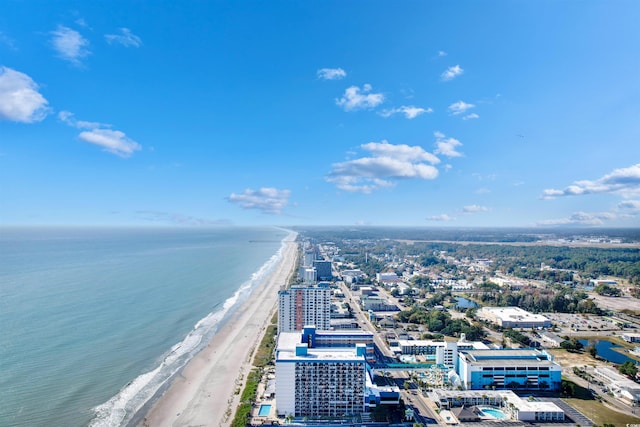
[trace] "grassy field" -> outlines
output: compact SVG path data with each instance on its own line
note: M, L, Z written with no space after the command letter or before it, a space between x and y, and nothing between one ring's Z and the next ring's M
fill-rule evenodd
M609 408L599 401L593 398L592 394L585 388L575 384L575 396L571 398L563 398L563 400L575 408L589 418L596 424L601 425L606 424L612 424L616 426L624 426L628 424L640 424L640 418L618 412Z

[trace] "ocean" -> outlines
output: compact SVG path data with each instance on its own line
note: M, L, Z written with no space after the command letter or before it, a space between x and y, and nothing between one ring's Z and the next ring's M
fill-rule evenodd
M116 426L125 424L154 393L207 343L220 326L280 259L283 239L291 232L276 228L0 228L0 426Z

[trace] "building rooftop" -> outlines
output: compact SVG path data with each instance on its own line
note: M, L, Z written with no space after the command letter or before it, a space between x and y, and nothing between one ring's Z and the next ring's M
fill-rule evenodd
M454 338L450 337L444 337L444 341L426 340L408 340L400 339L396 341L400 347L405 346L417 346L426 347L431 346L435 347L440 346L444 346L446 342L457 342L458 346L471 346L475 349L489 349L489 347L483 343L479 341L474 341L458 340Z
M324 361L366 362L364 355L356 355L356 348L323 348L319 349L315 348L307 348L305 354L299 354L295 349L291 350L287 349L278 349L276 353L276 361L309 361L311 360Z
M534 314L517 307L483 307L482 311L498 318L504 321L518 322L527 321L537 321L542 322L549 321L549 319L542 315L538 314Z
M475 349L473 350L461 350L461 357L463 357L474 365L483 365L492 366L496 365L511 366L526 365L534 362L540 366L559 366L553 361L553 357L547 353L534 349Z

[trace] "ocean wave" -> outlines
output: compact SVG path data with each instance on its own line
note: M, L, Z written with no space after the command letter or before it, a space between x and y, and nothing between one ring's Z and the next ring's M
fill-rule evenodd
M283 239L281 246L276 253L267 261L223 303L222 307L199 320L181 342L174 345L166 354L159 366L139 376L129 383L116 395L103 404L93 408L95 416L89 425L93 427L113 427L123 425L130 421L141 408L178 372L203 348L207 345L223 320L235 310L250 295L251 291L265 279L272 270L282 259L287 242L295 239L296 233L291 232L288 236Z

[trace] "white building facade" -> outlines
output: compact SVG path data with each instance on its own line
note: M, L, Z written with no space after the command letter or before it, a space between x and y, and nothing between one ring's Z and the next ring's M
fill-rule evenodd
M297 343L293 349L279 342L276 354L276 407L278 415L284 416L291 415L296 417L327 418L358 415L366 411L366 373L365 345L359 344L351 348L309 348L307 343Z

